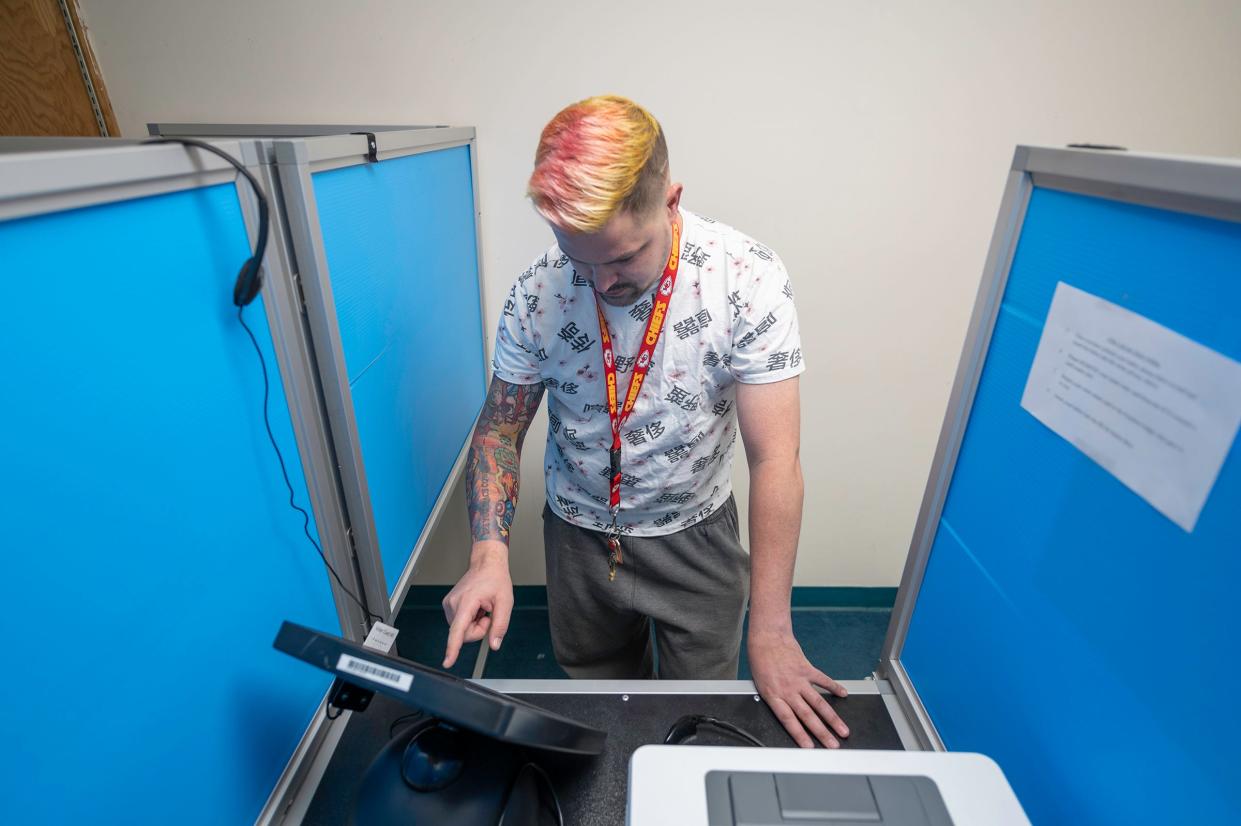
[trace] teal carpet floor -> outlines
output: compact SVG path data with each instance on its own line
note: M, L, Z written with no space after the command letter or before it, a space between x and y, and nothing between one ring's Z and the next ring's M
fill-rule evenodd
M892 589L794 589L793 630L810 662L830 676L843 681L868 678L876 666L890 617ZM488 652L481 676L491 679L561 679L567 677L555 661L548 628L545 591L534 586L517 588L517 603L504 644L499 652ZM448 630L439 602L448 589L431 586L413 588L397 618L399 652L402 657L437 668L441 667ZM451 672L460 676L473 676L481 644L467 645ZM743 647L740 678L748 680L751 676Z

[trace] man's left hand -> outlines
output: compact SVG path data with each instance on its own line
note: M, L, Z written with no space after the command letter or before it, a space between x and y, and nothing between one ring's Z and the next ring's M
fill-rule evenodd
M807 659L791 631L768 632L751 629L748 640L749 665L758 692L797 744L803 748L813 748L815 739L827 748L839 748L839 742L832 732L841 737L849 737L849 729L816 688L821 687L842 698L848 696L844 687L813 666Z

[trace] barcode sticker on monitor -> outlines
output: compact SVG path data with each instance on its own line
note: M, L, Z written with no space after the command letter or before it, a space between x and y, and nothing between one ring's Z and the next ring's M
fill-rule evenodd
M345 654L341 654L336 666L336 670L376 683L384 685L404 691L408 691L412 683L413 675L382 666Z

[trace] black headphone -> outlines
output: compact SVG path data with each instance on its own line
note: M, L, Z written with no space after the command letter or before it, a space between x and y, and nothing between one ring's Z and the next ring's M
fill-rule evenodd
M269 209L267 199L255 177L239 160L209 143L191 138L169 137L160 136L144 141L144 143L176 143L197 148L211 153L223 159L231 165L246 179L253 191L258 204L259 218L258 232L253 255L242 264L233 288L233 302L238 308L248 306L259 293L262 285L261 266L267 245L269 225Z

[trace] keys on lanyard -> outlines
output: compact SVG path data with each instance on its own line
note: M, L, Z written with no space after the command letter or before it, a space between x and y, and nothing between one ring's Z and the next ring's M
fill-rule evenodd
M608 578L610 582L615 580L617 566L623 564L623 555L619 535L614 533L609 533L607 539L607 544L609 548L609 573ZM617 527L613 524L613 531Z
M678 268L681 233L681 223L678 217L672 228L672 244L668 260L653 297L652 310L633 369L627 394L622 407L618 405L616 367L612 341L602 308L596 294L596 303L607 388L608 410L612 435L612 444L609 452L610 468L610 489L609 508L612 518L610 527L605 532L608 549L609 581L614 581L617 567L623 563L618 517L620 505L621 467L621 428L634 407L666 320Z

